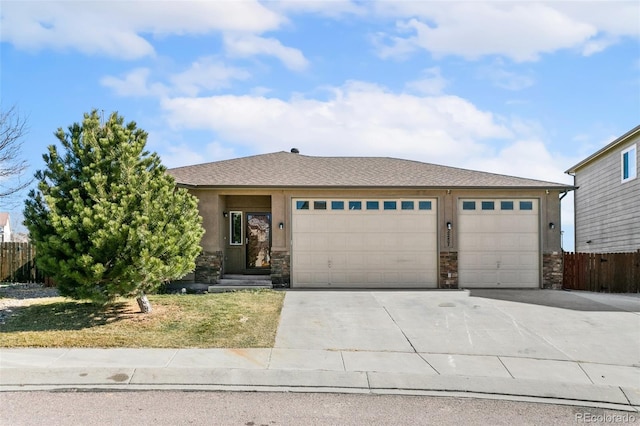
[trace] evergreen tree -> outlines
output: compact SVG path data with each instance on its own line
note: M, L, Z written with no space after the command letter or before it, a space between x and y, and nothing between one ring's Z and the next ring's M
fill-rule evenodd
M31 191L25 205L25 223L36 246L38 267L54 279L61 295L77 299L89 299L98 303L106 303L119 296L140 296L157 288L161 283L181 277L195 268L195 259L200 252L200 240L204 232L198 212L196 199L185 190L176 188L173 178L168 175L157 154L145 151L147 133L137 128L135 121L124 125L124 119L114 112L103 126L98 111L85 115L82 124L75 123L65 132L61 128L55 133L64 151L60 153L54 144L43 157L47 167L37 172L38 189Z

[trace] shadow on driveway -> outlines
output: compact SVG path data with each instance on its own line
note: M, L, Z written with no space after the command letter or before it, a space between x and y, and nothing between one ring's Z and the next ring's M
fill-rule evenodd
M554 290L542 290L532 289L528 290L512 289L472 289L469 297L476 297L551 307L581 311L624 312L631 312L640 313L640 294L618 294L564 291Z

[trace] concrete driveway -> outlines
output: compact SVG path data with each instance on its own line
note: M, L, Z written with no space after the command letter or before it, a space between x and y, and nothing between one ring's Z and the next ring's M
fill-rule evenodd
M546 290L475 290L464 291L291 291L287 293L275 344L275 349L322 350L354 352L360 351L420 354L432 366L441 365L446 369L453 359L458 367L481 356L490 356L502 364L510 362L526 376L527 362L534 363L538 360L569 361L640 368L640 297L636 295L618 295ZM565 364L545 362L545 368L557 368L560 373Z

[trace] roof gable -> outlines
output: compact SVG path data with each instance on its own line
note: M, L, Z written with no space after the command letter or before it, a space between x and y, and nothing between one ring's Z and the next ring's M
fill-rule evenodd
M576 172L579 169L603 156L603 155L616 148L620 145L625 143L635 136L640 135L640 125L639 125L629 131L616 139L598 151L567 170L565 173L571 174Z
M570 189L569 185L476 171L394 158L382 157L316 157L281 151L273 153L169 169L168 173L174 177L179 185L193 187L354 187L362 188L372 187L486 188L543 188Z

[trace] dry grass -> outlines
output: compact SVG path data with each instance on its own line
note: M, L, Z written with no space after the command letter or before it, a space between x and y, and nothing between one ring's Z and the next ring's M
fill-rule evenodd
M148 295L154 312L143 315L134 299L120 300L107 307L60 298L39 299L38 303L13 308L15 312L0 327L0 347L117 347L184 348L232 348L273 347L284 296L283 292L262 290L200 295Z

